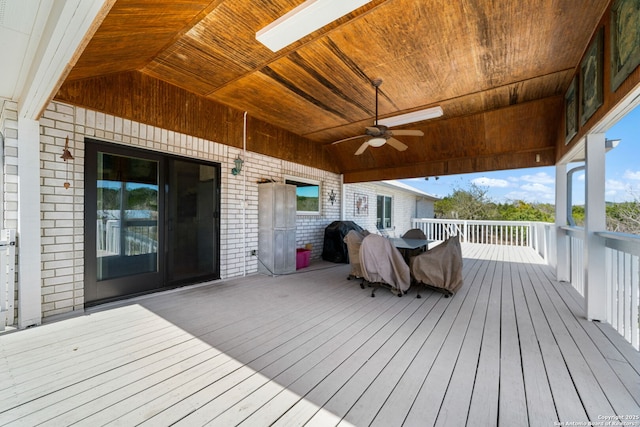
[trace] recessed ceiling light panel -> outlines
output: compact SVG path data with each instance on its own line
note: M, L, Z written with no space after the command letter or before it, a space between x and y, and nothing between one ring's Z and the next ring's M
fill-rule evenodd
M421 121L435 118L443 116L443 109L439 106L437 106L417 111L383 119L379 120L378 123L388 127L392 127Z
M265 27L256 33L256 39L275 53L276 52L294 42L362 6L370 2L372 0L308 0L303 3Z

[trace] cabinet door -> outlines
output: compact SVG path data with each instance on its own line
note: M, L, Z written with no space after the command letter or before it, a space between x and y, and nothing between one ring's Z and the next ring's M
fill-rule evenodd
M286 230L275 230L273 236L274 241L273 252L273 274L280 274L289 273L295 271L296 251L295 230Z
M297 202L296 187L293 185L286 185L286 195L285 199L286 207L286 223L285 227L289 229L296 229L296 216Z

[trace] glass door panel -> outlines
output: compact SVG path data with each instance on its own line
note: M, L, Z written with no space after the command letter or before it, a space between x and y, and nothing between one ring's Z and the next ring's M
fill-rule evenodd
M97 237L96 241L97 269L97 281L138 274L158 271L158 210L159 194L158 161L127 157L98 152L97 203Z
M179 160L172 160L170 168L169 189L169 236L168 251L169 255L168 272L170 282L179 282L190 279L216 276L218 263L216 258L217 214L217 199L216 195L217 181L217 171L214 166Z

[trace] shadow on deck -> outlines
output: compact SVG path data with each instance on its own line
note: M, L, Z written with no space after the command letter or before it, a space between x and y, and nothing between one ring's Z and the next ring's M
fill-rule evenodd
M348 265L316 264L317 268L277 277L257 275L145 297L89 311L86 315L0 337L0 425L71 424L172 425L334 425L551 426L559 422L600 422L611 420L640 426L640 354L608 325L589 322L583 318L581 297L568 285L553 281L553 273L530 248L463 244L465 284L452 299L426 290L418 300L414 289L401 299L380 289L373 298L354 281L347 281Z

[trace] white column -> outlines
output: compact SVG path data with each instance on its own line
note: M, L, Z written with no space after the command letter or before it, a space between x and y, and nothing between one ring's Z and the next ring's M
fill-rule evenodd
M39 121L19 117L18 122L18 255L18 327L23 328L41 324L41 269L40 182L39 133Z
M586 174L585 193L585 242L584 246L585 286L585 307L586 317L590 320L606 321L606 309L607 293L605 276L605 247L602 239L593 233L606 230L605 193L605 134L590 134L586 136L585 147L586 156L585 169Z
M555 205L555 228L556 250L556 257L555 261L556 275L558 281L570 282L570 265L569 238L564 230L559 227L567 225L567 168L566 164L556 164L556 175L555 180L556 186L555 190L556 194Z

